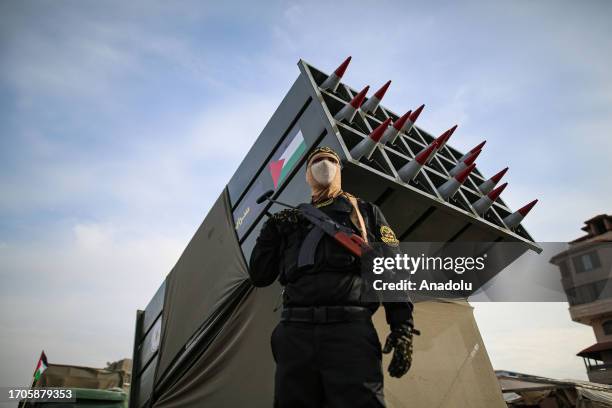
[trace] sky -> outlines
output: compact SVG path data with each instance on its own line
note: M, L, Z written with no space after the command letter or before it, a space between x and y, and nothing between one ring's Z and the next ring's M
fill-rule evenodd
M369 2L277 1L262 2L158 1L12 1L0 2L0 342L0 386L28 385L40 351L45 350L50 362L100 367L109 361L131 356L136 309L145 307L299 73L296 63L301 58L329 73L348 55L354 57L343 81L358 89L368 84L375 88L393 79L383 104L398 113L426 103L418 125L434 134L459 124L450 145L464 151L486 138L488 142L478 164L485 176L509 165L504 200L514 209L536 197L541 200L523 224L538 241L567 241L581 235L582 222L596 214L611 212L612 192L609 181L612 152L612 30L609 21L612 3L601 1L428 2L386 1ZM570 321L566 303L477 303L474 312L494 368L562 378L586 379L583 363L574 353L595 342L591 328Z

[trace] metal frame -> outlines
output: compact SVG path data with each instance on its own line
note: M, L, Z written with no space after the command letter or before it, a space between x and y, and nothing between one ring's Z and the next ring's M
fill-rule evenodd
M512 212L500 197L482 217L474 211L472 204L482 196L476 186L486 179L477 167L451 200L443 200L437 192L436 188L450 177L448 171L456 164L463 153L447 144L435 154L430 163L425 165L417 177L416 182L405 183L397 175L398 166L394 162L407 162L413 159L417 153L416 148L424 148L435 138L419 127L415 125L408 134L401 132L398 138L400 146L377 145L371 161L356 160L350 156L350 148L360 140L367 137L370 132L387 118L397 119L399 115L380 104L375 111L367 114L358 109L355 120L350 124L336 121L332 112L337 108L331 105L344 106L358 91L341 82L335 92L320 89L319 85L328 75L301 59L298 63L302 75L308 83L313 99L319 102L325 122L325 127L338 138L345 167L351 172L358 168L377 175L387 188L386 197L393 194L405 194L411 204L417 202L424 208L422 216L416 219L422 226L410 224L396 234L406 240L411 240L411 235L422 236L431 235L421 233L414 234L416 228L426 228L430 217L434 218L441 212L449 214L459 220L462 225L457 227L452 240L466 240L462 235L470 228L469 240L514 241L523 242L528 248L540 253L541 249L521 224L512 230L507 228L502 220Z

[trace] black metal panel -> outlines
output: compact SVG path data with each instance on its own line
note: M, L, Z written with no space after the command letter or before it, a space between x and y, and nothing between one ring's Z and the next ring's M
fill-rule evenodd
M237 202L246 190L252 180L253 175L257 173L262 165L267 161L273 149L291 127L303 106L309 102L309 95L303 80L298 77L285 97L247 154L230 180L227 186L232 206L233 208Z
M130 408L140 408L145 406L151 397L153 392L153 388L155 371L157 364L157 359L154 359L146 368L140 376L137 390L134 402L130 401Z
M132 402L136 400L139 387L140 379L135 373L139 372L141 367L138 350L140 339L142 336L142 323L143 319L144 311L137 309L136 316L132 357L132 372L133 372L131 380L130 389L129 407L134 408L135 406Z
M153 324L160 315L163 309L163 305L166 285L164 281L159 288L147 306L144 312L143 321L143 327L142 331L143 335L147 333L150 329Z
M435 210L420 224L419 228L414 229L406 241L423 242L443 242L448 241L463 228L465 227L466 221L452 213L439 209Z
M142 342L139 347L138 354L139 352L139 359L140 365L138 373L144 369L150 363L151 359L156 358L160 343L161 335L162 323L162 319L161 314L153 325L151 329L145 336Z
M236 231L239 240L243 240L260 217L267 203L257 204L256 199L264 192L271 189L278 191L283 189L290 182L293 172L307 156L308 152L314 148L325 128L321 119L319 110L312 104L307 104L306 109L299 109L295 122L292 127L288 129L276 145L270 146L271 152L263 163L257 163L255 167L259 169L259 173L252 173L248 175L252 180L246 192L242 193L239 201L232 204L235 208L233 213ZM271 166L286 152L291 148L292 143L301 137L304 141L305 151L299 155L299 161L286 172L286 176L275 181L272 172ZM283 172L287 171L285 167L291 166L283 166ZM300 107L296 105L296 110Z

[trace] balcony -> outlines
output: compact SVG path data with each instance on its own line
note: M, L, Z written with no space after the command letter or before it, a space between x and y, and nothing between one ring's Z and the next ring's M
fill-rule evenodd
M589 381L604 384L612 384L612 361L610 361L610 352L612 352L612 341L608 341L594 344L577 353L577 356L582 357L588 375Z
M612 384L612 364L608 363L609 364L602 364L587 366L587 372L589 381L602 384Z

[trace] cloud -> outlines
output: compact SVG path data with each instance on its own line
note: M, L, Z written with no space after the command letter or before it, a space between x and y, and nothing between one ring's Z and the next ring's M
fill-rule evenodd
M129 91L128 80L135 77L149 77L156 72L154 66L165 63L184 74L188 73L191 81L212 80L207 75L207 57L192 49L190 39L178 30L173 30L164 26L162 18L178 14L179 7L166 7L160 2L151 2L144 7L116 2L112 7L84 7L78 4L74 7L52 8L47 9L47 19L41 14L44 4L33 8L27 3L5 7L3 31L13 41L6 41L3 71L7 80L16 87L22 97L38 95L50 95L63 98L78 98L90 102L99 101L119 103L122 91ZM190 18L196 23L201 10L194 10ZM117 13L123 18L114 18Z
M168 236L149 233L137 236L127 233L117 224L74 224L70 240L46 241L15 246L7 245L0 248L1 279L6 283L0 291L2 360L15 363L5 365L0 376L0 384L19 385L26 384L31 368L25 362L44 348L51 362L102 365L108 360L130 356L135 309L143 309L180 255L189 234Z
M51 40L36 29L21 38L13 47L24 51L2 71L9 73L5 79L21 98L16 123L6 143L13 154L5 162L13 164L12 172L3 172L0 181L4 193L0 199L0 223L8 227L0 235L0 278L6 283L0 290L0 343L4 368L0 376L0 384L16 385L27 384L35 357L44 348L51 362L103 366L107 360L130 357L135 311L145 307L261 130L288 88L271 88L256 92L242 89L229 78L202 81L213 90L206 98L196 98L181 88L163 87L163 97L195 101L185 112L163 103L129 106L131 96L142 92L138 83L131 86L126 78L142 75L149 77L164 64L197 77L206 76L203 57L191 41L183 42L161 34L149 36L145 28L104 21L74 21L69 17L58 34L60 49L54 50ZM56 103L41 107L40 99ZM149 66L151 56L157 65Z
M475 316L494 369L513 371L556 378L565 378L587 380L582 359L575 354L595 342L592 328L570 321L566 303L487 303L473 303Z

